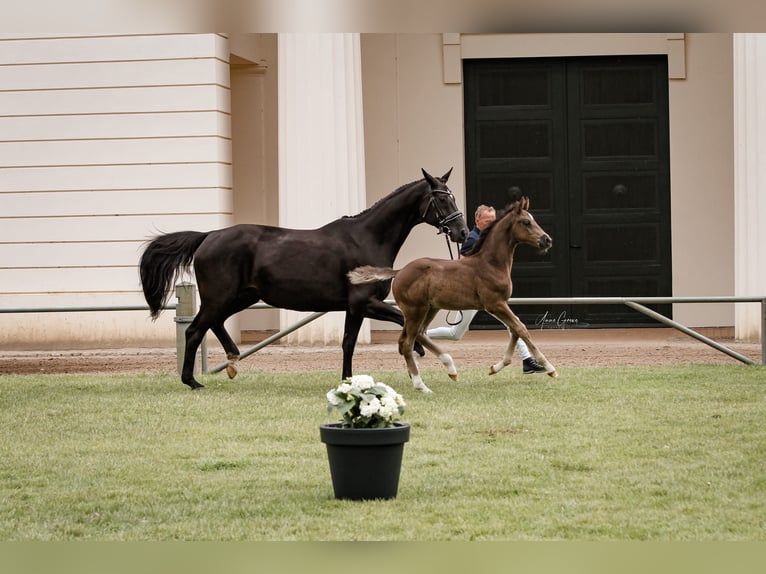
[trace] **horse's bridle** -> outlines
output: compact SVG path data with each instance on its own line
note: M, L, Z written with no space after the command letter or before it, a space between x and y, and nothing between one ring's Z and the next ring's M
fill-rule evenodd
M425 221L429 210L433 206L436 212L437 218L437 226L438 234L448 234L449 230L447 224L455 220L463 215L461 211L457 210L447 215L443 214L439 206L436 202L436 194L439 193L445 194L454 199L453 193L448 189L446 190L432 189L431 194L423 212L421 218Z
M461 211L457 210L447 215L443 214L436 200L436 193L446 194L454 200L454 194L448 189L443 190L439 189L431 189L431 193L427 204L421 215L421 219L425 221L429 210L433 206L435 210L437 218L437 234L444 233L451 259L454 259L449 237L449 228L447 224L463 216Z

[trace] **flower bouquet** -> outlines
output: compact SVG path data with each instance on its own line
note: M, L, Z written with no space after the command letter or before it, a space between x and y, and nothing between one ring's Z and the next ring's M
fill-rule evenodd
M344 428L385 428L394 426L395 421L404 413L406 404L402 396L391 387L381 382L376 382L370 375L356 375L347 379L336 388L331 390L327 394L328 404L327 411L332 412L335 408L340 415Z

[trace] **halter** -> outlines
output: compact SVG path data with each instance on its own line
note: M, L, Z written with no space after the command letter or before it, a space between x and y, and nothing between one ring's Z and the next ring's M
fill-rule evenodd
M433 205L436 212L437 220L437 234L445 234L445 239L447 244L451 259L454 259L449 238L449 229L447 224L462 216L462 212L457 210L445 216L435 201L435 194L439 193L446 194L455 200L453 193L448 189L446 190L432 189L430 197L420 218L425 220L429 210Z

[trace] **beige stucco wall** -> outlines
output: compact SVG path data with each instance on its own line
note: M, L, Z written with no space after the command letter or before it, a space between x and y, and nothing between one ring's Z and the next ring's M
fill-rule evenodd
M362 36L366 160L368 201L375 201L405 183L422 178L421 168L438 177L454 167L448 183L457 196L460 209L465 209L463 145L462 86L443 84L441 58L442 51L440 35L416 34L389 35L375 34ZM432 227L422 224L415 228L400 252L396 265L424 255L449 256L443 236L438 236Z
M434 175L441 175L453 168L448 184L458 198L458 206L465 211L465 178L463 152L462 86L445 84L442 75L442 51L441 34L372 34L362 36L363 78L365 114L365 139L368 201L375 201L402 184L422 177L421 168ZM431 226L419 225L413 230L394 263L398 267L417 257L427 256L450 257L445 241ZM371 329L397 329L393 323L372 321Z
M569 34L565 35L473 35L461 37L459 53L464 57L516 57L667 53L672 77L669 81L673 280L674 296L734 295L733 245L733 202L732 43L731 34L603 34ZM421 167L438 172L455 166L449 183L465 209L465 182L463 128L462 83L444 83L443 68L455 69L445 57L444 38L441 34L375 34L362 36L368 199L375 200L400 183L417 178ZM733 324L733 305L675 305L674 317L689 326L729 326ZM400 252L397 264L425 255L448 257L445 245L427 226L418 226ZM373 322L373 328L391 329L390 324Z
M675 296L734 295L734 164L733 131L733 67L732 38L730 34L688 34L686 38L686 80L670 82L670 131L673 288ZM691 326L731 326L734 322L734 305L704 305L682 304L674 307L674 319Z

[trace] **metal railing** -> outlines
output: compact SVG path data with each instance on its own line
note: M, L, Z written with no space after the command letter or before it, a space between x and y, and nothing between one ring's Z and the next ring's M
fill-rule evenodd
M650 309L646 305L675 303L761 303L761 365L766 365L766 297L742 297L714 296L710 297L583 297L557 298L515 298L507 300L510 305L546 305L623 304L665 325L673 328L745 364L756 365L757 362L689 328ZM273 335L242 353L241 358L248 356L325 314L324 312L318 312L306 317L297 323ZM209 371L215 373L225 369L228 363L224 362ZM265 304L257 304L249 308L271 308ZM387 304L396 305L394 300L385 300ZM206 371L203 356L203 372Z
M516 298L507 300L510 305L564 305L623 304L665 325L673 328L712 347L717 350L747 364L757 364L755 361L687 327L680 323L650 309L645 305L662 304L707 303L761 303L761 364L766 366L766 297L744 297L712 296L710 297L584 297L562 298Z
M712 296L710 297L593 297L545 298L513 298L508 301L511 306L528 305L608 305L623 304L667 326L675 329L745 364L756 365L757 362L689 328L650 309L646 305L664 304L705 303L761 303L761 365L766 365L766 297L746 297ZM180 284L176 286L177 304L169 304L162 308L168 310L175 310L177 367L180 374L185 352L185 331L197 312L196 289L193 284ZM118 311L149 311L148 306L134 305L115 305L110 306L36 307L0 308L0 313L48 313ZM240 358L244 358L250 355L324 315L324 312L316 312L281 330L241 353ZM226 368L226 362L207 370L207 348L204 338L201 347L201 372L216 373ZM247 309L272 309L273 307L264 303L258 303ZM386 303L395 305L395 301L386 299Z

